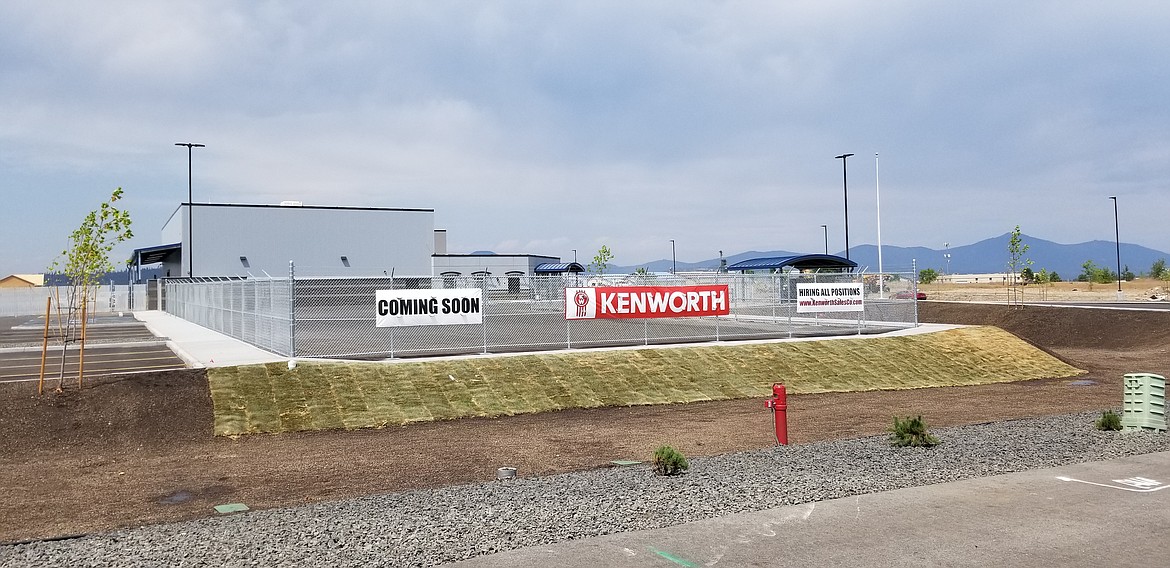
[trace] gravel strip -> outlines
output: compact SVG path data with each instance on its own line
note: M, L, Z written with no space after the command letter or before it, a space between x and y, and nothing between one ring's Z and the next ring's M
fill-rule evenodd
M825 442L692 459L689 474L669 478L655 476L646 465L391 494L294 508L251 512L190 522L142 527L75 539L0 546L0 566L430 566L506 550L604 534L657 528L729 514L909 487L1170 450L1170 435L1147 432L1101 432L1094 429L1095 412L933 430L943 443L935 448L892 448L884 436Z

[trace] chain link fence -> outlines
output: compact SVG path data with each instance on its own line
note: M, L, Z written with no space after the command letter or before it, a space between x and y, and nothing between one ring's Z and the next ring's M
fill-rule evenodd
M280 355L294 356L293 330L294 317L292 305L294 279L215 279L185 278L164 281L164 308L168 313Z
M909 274L887 274L885 280L868 274L711 274L696 275L565 276L495 276L350 278L172 279L165 283L165 307L169 313L281 355L304 357L376 359L382 358L510 352L872 333L917 325L914 283ZM727 284L730 294L730 315L716 317L566 320L563 288L587 286L675 286ZM376 327L375 291L430 289L475 288L482 290L482 324ZM865 291L863 312L797 312L797 283L862 283Z
M46 298L53 297L55 304L58 299L67 299L72 292L72 288L68 286L46 286L25 288L0 288L0 317L44 315L46 306ZM91 290L92 295L88 308L90 312L105 313L143 309L146 285L96 285Z

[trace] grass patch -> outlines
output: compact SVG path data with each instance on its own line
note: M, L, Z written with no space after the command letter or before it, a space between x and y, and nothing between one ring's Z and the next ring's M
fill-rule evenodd
M881 338L857 338L820 341L581 352L392 363L302 362L290 371L284 363L208 369L208 375L215 413L215 434L232 436L251 433L378 427L441 419L501 416L573 408L680 403L770 396L772 382L783 382L791 394L974 385L1073 376L1083 373L1004 331L991 327L968 327L927 334Z

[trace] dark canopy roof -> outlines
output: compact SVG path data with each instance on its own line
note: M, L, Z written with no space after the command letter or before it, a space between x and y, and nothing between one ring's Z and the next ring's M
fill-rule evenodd
M162 262L170 255L181 252L181 243L171 244L135 249L133 255L132 260L134 264L143 265L147 265Z
M857 267L857 263L840 256L821 254L810 254L782 257L772 257L751 259L738 262L726 267L730 271L761 270L772 269L781 270L785 267L790 266L797 270L834 269L852 269Z
M534 269L535 274L552 274L569 272L574 273L584 272L584 266L573 261L568 263L544 263L537 265Z

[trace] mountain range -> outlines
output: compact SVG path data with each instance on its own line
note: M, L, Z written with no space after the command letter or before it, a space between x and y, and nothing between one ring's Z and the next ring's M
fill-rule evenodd
M921 247L882 246L882 270L889 272L910 272L914 269L932 268L940 273L961 274L1006 272L1009 258L1008 249L1011 233L1005 234L971 244L937 249ZM1031 267L1034 271L1045 270L1058 273L1062 279L1071 280L1082 272L1084 263L1091 260L1096 266L1116 271L1117 249L1115 242L1098 240L1074 244L1062 244L1026 235L1021 235L1022 244L1029 246L1022 259L1033 261ZM1120 253L1123 273L1127 266L1135 275L1147 272L1155 261L1170 258L1168 253L1132 243L1120 243ZM850 248L849 258L868 271L878 271L877 245L866 244ZM669 272L672 268L672 260L668 258L631 266L608 266L606 273L632 272L640 267L652 272ZM810 253L780 250L760 251L753 250L724 257L729 265L753 258L790 256ZM720 265L719 257L697 262L677 262L677 271L716 270ZM845 257L844 250L831 253Z
M967 245L934 249L923 247L882 246L882 269L888 272L908 272L930 268L944 274L998 273L1007 271L1010 232ZM1058 273L1063 280L1072 280L1082 272L1085 261L1090 260L1097 266L1116 270L1117 254L1115 242L1097 240L1074 244L1062 244L1022 234L1021 242L1029 247L1023 258L1033 260L1032 269ZM1157 259L1170 259L1169 253L1130 243L1121 243L1120 248L1123 273L1127 267L1135 274L1146 273ZM878 272L877 247L871 243L850 248L849 258L869 272ZM673 260L667 258L634 265L608 265L605 272L610 274L629 273L641 268L651 272L670 272ZM754 258L791 256L810 253L781 250L761 251L753 250L725 256L728 265ZM677 271L715 271L721 264L717 257L697 262L677 262ZM128 277L124 269L101 278L101 284L126 284ZM143 268L143 278L159 277L159 268ZM57 279L64 281L64 276L47 274L46 285L55 284ZM837 256L845 256L844 251L834 251ZM587 266L589 261L581 257L580 262ZM494 254L480 250L477 254Z

